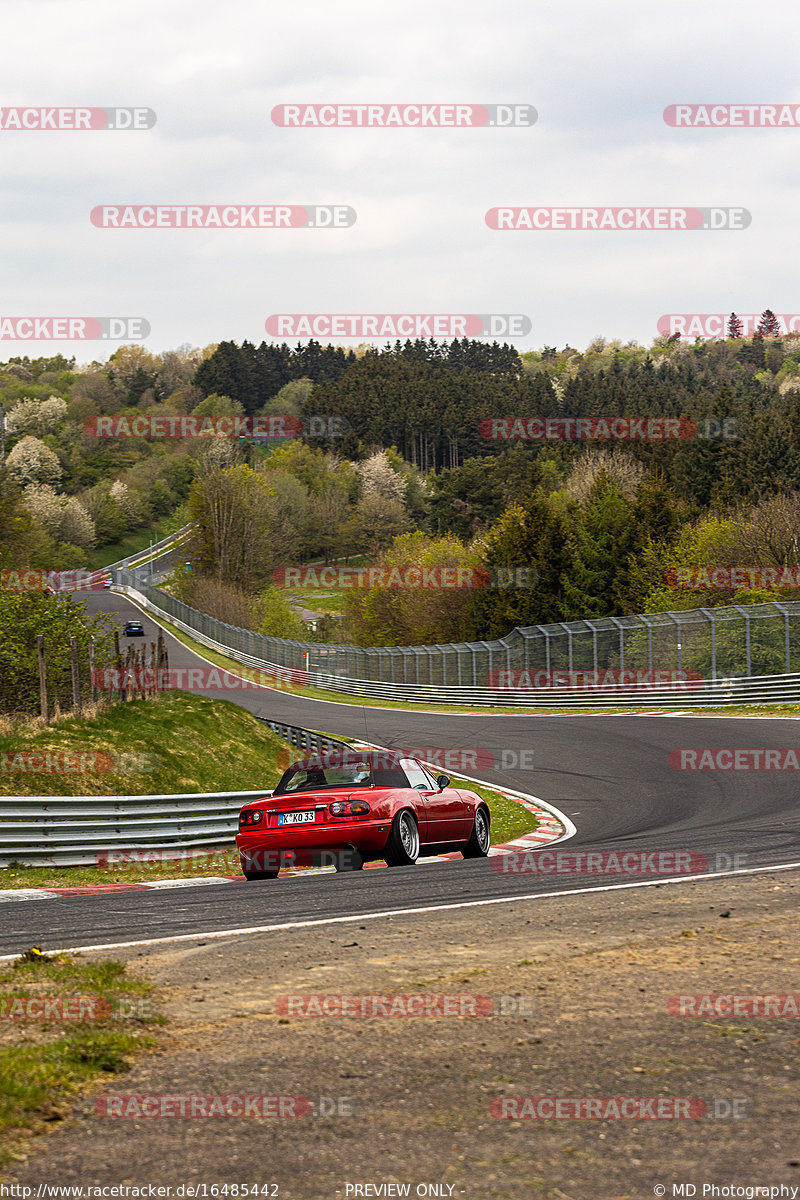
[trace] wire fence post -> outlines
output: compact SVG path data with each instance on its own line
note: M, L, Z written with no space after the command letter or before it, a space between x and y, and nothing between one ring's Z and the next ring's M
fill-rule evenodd
M713 610L703 608L699 610L708 618L710 626L711 652L711 678L713 682L717 677L716 660L716 622Z
M790 643L789 612L784 606L776 601L776 608L783 614L784 622L785 671L786 674L791 673L791 650Z
M745 637L746 659L746 673L747 677L751 677L751 641L750 618L749 614L740 605L733 605L742 615L745 620Z

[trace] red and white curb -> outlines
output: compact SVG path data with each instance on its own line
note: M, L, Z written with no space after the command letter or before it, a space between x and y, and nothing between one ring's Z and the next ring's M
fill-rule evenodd
M576 832L575 827L565 814L536 797L463 775L459 777L478 785L486 787L520 804L537 818L537 829L508 842L491 846L489 856L496 856L520 850L538 849L557 840L569 838ZM229 876L197 876L193 878L85 885L43 888L0 889L0 902L55 899L89 895L165 889L239 882L244 882L243 875ZM311 875L334 873L334 867L288 870L280 874L279 879L305 878ZM417 866L460 860L462 856L458 851L441 855L420 857ZM362 742L353 742L353 750L388 750L384 747ZM386 868L383 861L364 864L367 870ZM437 764L425 764L436 768Z

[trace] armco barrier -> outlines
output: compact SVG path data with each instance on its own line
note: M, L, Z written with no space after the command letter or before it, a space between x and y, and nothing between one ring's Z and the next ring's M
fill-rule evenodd
M151 556L157 557L167 550L182 543L187 538L193 527L191 523L182 527L143 550L110 564L102 569L110 571L117 569L126 569L135 570L145 565L149 560Z
M241 806L252 798L271 795L271 790L227 792L173 795L115 796L76 796L0 797L0 869L15 863L32 866L66 866L91 865L108 850L142 850L210 848L232 848ZM276 732L303 750L314 751L336 749L344 743L304 729L260 718Z
M25 865L48 866L92 865L102 853L112 849L154 849L206 847L231 847L237 826L238 814L246 800L271 793L267 790L183 795L36 797L0 797L0 867L7 867L12 861Z
M313 752L346 749L348 744L339 740L319 733L272 720L262 716L257 716L259 720L268 725L271 729L300 750Z

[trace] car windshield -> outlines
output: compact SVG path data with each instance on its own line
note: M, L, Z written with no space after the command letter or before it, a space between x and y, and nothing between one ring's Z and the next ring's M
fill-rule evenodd
M384 761L384 756L357 755L353 753L339 754L334 752L293 764L285 773L274 791L274 795L335 788L410 787L407 776L398 762L393 759Z

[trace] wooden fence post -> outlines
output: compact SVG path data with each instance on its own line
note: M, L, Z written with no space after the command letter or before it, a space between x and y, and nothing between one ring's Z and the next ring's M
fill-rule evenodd
M82 712L79 670L77 638L76 635L71 635L69 640L70 646L73 709L80 716Z
M46 681L46 668L44 642L44 635L37 635L37 645L38 665L40 696L40 712L42 717L45 722L49 720L48 703Z
M118 697L120 701L124 701L126 697L123 677L122 673L123 669L122 659L120 650L119 633L115 629L114 634L115 660L115 665L117 673L118 691Z
M96 675L95 643L94 639L90 639L88 649L88 657L90 674L92 702L95 703L98 701L98 693Z
M124 666L124 685L122 698L126 701L131 698L130 693L130 672L132 657L134 653L134 648L132 644L128 646Z
M161 691L165 686L165 681L162 671L167 669L168 665L167 652L162 633L159 629L157 646L158 666L157 670L158 688ZM166 685L168 687L168 679Z
M158 695L159 689L157 653L155 642L151 642L151 690L153 695Z

